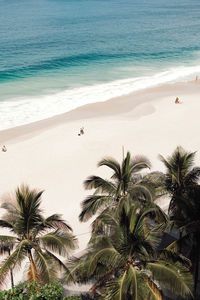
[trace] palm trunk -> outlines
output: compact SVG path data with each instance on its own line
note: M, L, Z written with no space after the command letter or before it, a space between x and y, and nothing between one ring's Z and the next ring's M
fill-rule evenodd
M13 290L14 286L14 283L13 272L12 268L10 268L10 273L11 283L11 287ZM10 257L10 249L8 249L8 253Z
M39 282L39 277L35 263L32 256L31 250L28 250L28 256L30 263L30 269L28 275L28 280L32 282L33 281Z

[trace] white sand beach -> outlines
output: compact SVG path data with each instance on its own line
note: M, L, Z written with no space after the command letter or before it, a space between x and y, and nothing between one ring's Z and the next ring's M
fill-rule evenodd
M0 152L1 179L0 184L0 197L4 197L22 183L28 183L31 187L44 190L43 199L43 207L46 215L61 213L73 228L74 234L78 236L80 250L84 249L88 241L91 222L85 223L80 223L78 217L80 210L80 203L88 193L83 187L83 182L87 176L94 174L108 176L106 168L97 168L97 161L106 156L113 156L118 160L122 160L122 146L133 155L140 154L145 155L152 161L152 170L164 170L158 158L159 153L165 156L170 155L177 145L182 145L186 150L197 151L197 165L200 161L200 142L199 133L200 121L199 117L200 105L200 82L190 82L188 83L180 83L167 85L142 91L101 103L90 104L65 114L50 119L0 132L0 145L6 144L8 152ZM84 136L78 136L79 130L84 125L85 131ZM174 104L176 96L181 100L182 104ZM168 204L162 203L163 208Z

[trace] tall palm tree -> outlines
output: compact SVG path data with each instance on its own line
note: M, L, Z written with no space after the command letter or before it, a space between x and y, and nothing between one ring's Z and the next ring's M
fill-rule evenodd
M1 284L5 280L9 270L19 268L24 260L29 260L28 277L28 281L36 281L40 283L47 283L56 279L58 272L58 266L66 269L66 266L62 262L55 254L63 256L68 255L69 251L75 248L76 244L76 239L71 233L72 229L58 214L54 214L46 218L42 215L41 207L40 209L41 201L42 191L31 190L26 184L16 189L14 202L4 202L1 207L5 209L6 212L0 221L0 227L8 229L12 235L0 235L0 251L5 252L7 247L12 251L10 255L0 263L0 280Z
M85 189L95 189L94 193L86 198L82 203L82 211L79 217L80 221L86 221L92 216L101 211L105 208L111 205L116 205L122 200L124 200L129 193L138 193L139 190L144 193L149 194L149 190L137 180L139 172L150 167L151 166L149 160L145 157L141 156L137 156L133 159L128 151L126 156L123 160L121 166L114 158L105 158L101 160L98 164L98 166L105 166L109 168L113 173L110 179L108 180L98 176L90 176L84 183Z
M186 152L182 147L177 147L171 156L166 159L162 156L160 156L161 161L163 162L167 170L166 175L165 186L171 197L169 208L169 214L173 224L179 229L179 239L171 245L169 247L185 253L191 260L192 264L192 271L194 275L194 286L195 294L197 295L197 286L199 275L200 245L200 234L199 230L200 220L200 209L199 205L200 193L200 187L198 184L200 177L200 167L194 167L195 152Z
M149 217L152 218L153 209L149 210L136 203L132 203L129 207L125 205L120 214L114 209L110 211L110 215L102 213L99 217L104 218L109 226L109 231L102 234L93 234L88 250L81 258L72 261L71 266L71 273L65 277L66 281L84 282L87 280L95 281L91 289L91 295L97 294L101 295L100 299L113 300L131 299L136 300L163 300L163 294L162 288L167 287L173 292L187 298L192 296L192 277L186 266L190 266L188 260L169 250L157 251L161 236L160 229L152 226Z
M182 224L179 220L179 226L178 228L180 232L180 236L178 240L172 243L168 248L171 249L181 251L190 259L192 264L191 266L191 270L194 276L194 291L195 299L199 299L200 295L199 276L200 250L200 185L198 185L188 190L186 195L188 204L187 215L182 221Z

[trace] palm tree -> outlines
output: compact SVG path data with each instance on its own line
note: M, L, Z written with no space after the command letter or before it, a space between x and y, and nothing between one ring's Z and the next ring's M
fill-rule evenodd
M171 156L167 159L161 156L159 157L167 168L165 186L171 197L169 208L169 212L172 222L179 230L179 236L178 240L168 247L185 253L191 260L192 264L192 271L194 275L194 290L197 297L197 286L199 274L199 270L200 234L199 230L200 220L200 209L199 205L200 193L200 187L198 184L200 177L200 167L194 167L195 152L186 152L182 147L177 147Z
M100 299L113 300L131 299L136 300L163 300L163 294L162 288L167 287L173 292L185 297L192 297L192 277L188 270L189 262L188 260L172 251L167 250L157 251L161 236L160 230L161 224L157 228L152 226L151 222L153 215L156 216L156 208L150 209L142 208L140 203L133 203L130 199L128 207L126 203L120 214L113 208L110 214L103 212L99 217L104 218L104 220L109 226L109 231L98 234L93 234L87 252L82 257L71 262L71 273L66 275L65 279L67 282L74 281L76 282L95 281L91 289L91 295L97 294L101 295Z
M121 166L114 158L105 158L101 160L98 164L98 166L105 166L112 170L113 174L109 180L104 179L98 176L90 176L84 183L85 189L95 189L94 193L86 198L82 203L82 211L79 217L80 221L87 221L91 217L97 213L102 211L102 209L106 208L111 205L118 205L121 200L123 201L126 198L127 194L141 193L141 189L143 194L150 194L148 189L138 180L139 172L147 168L150 169L150 163L148 159L142 156L136 156L135 158L131 158L129 151L126 156L123 160Z
M166 168L166 173L165 186L171 197L169 208L169 214L171 217L171 219L176 219L176 221L180 220L182 223L181 218L185 219L187 212L189 204L187 203L186 194L188 190L197 186L198 182L200 178L200 167L194 167L195 152L186 152L183 148L179 146L175 150L170 157L166 159L160 155L160 159L164 164Z
M188 204L187 215L182 221L182 224L179 220L179 228L180 236L177 241L173 242L168 248L178 251L182 251L191 261L192 265L191 266L191 270L194 276L194 289L195 299L199 299L200 295L199 288L199 273L200 251L200 200L199 202L200 196L200 186L198 185L188 190L185 196ZM176 220L173 221L176 222Z
M36 281L40 283L48 283L57 278L58 271L58 266L66 269L66 266L62 262L55 254L63 256L68 255L69 251L75 248L76 244L76 238L70 233L72 229L58 214L54 214L46 218L42 215L40 206L41 202L42 191L31 190L26 184L16 189L14 202L4 202L1 207L5 209L6 212L0 221L0 227L8 229L12 235L0 235L0 251L5 253L8 248L12 253L0 263L0 280L1 284L5 280L9 270L14 269L21 266L22 262L28 259L29 263L28 274L28 281Z

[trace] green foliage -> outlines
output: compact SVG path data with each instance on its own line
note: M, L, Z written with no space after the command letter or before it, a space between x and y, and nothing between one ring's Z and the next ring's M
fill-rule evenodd
M19 268L24 260L28 258L29 260L29 269L27 273L27 279L30 281L37 281L41 283L50 283L57 280L58 271L60 271L60 268L66 270L64 263L56 256L58 255L66 257L71 250L75 249L76 245L76 238L71 234L72 229L62 218L59 214L54 214L46 218L41 213L41 201L42 191L31 190L27 185L23 185L15 191L15 200L3 202L1 206L6 212L1 218L0 223L0 227L7 228L12 234L12 236L0 235L0 253L6 253L10 254L0 263L0 284L1 286L8 275L10 270L18 267Z
M120 212L113 208L110 214L104 212L97 218L103 218L104 223L108 228L101 233L97 232L93 232L87 252L82 257L72 260L69 266L71 270L71 279L68 274L65 278L67 282L73 281L84 282L87 280L96 279L91 289L91 295L94 296L100 293L101 299L112 300L132 299L135 300L163 300L162 286L166 287L174 293L186 297L192 297L192 277L188 269L188 260L184 259L177 254L169 251L158 250L162 235L161 229L162 223L156 225L152 221L156 219L157 214L155 208L141 207L141 203L132 202L127 198Z
M127 195L130 194L135 196L139 194L143 196L142 200L148 198L149 200L152 196L149 190L140 182L139 177L140 171L150 168L150 164L149 160L145 157L141 156L137 156L133 158L128 151L126 157L123 159L121 164L117 162L114 158L105 158L101 160L98 164L99 167L104 166L108 167L111 170L112 174L109 180L104 179L98 176L93 175L87 178L84 182L85 189L91 190L95 189L94 193L86 198L81 204L82 208L82 212L79 216L80 222L85 222L94 215L100 213L104 209L111 206L120 206L120 203L123 203Z
M77 295L73 295L68 297L67 296L67 300L82 300L80 299L82 298Z
M42 286L35 282L26 282L18 285L12 289L5 291L1 291L0 294L0 300L81 300L80 296L75 295L68 297L67 298L63 296L63 287L61 283L55 282L50 284L46 284Z

